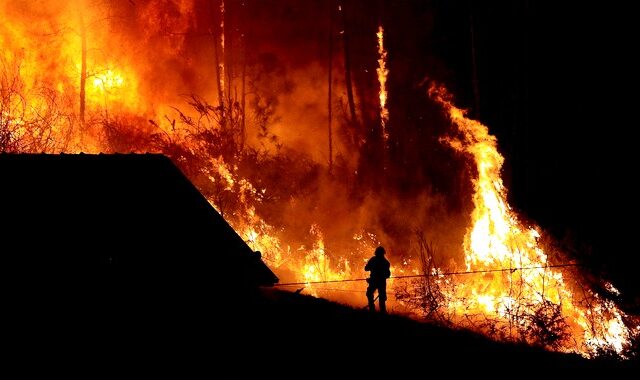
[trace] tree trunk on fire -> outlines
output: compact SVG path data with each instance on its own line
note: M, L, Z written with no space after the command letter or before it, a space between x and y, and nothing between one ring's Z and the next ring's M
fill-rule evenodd
M227 99L227 103L229 108L230 124L233 124L233 112L232 107L233 103L232 92L232 81L233 77L232 72L232 42L231 9L232 1L225 5L224 12L222 16L224 19L224 28L222 31L225 43L223 55L224 55L224 62L227 79L226 83Z
M239 144L239 151L243 151L246 139L246 124L245 120L246 116L246 80L247 58L247 53L245 36L245 32L243 28L247 21L246 15L247 15L246 3L242 2L239 7L237 5L235 10L237 30L239 59L241 60L240 81L241 91L240 95L239 124L240 131Z
M216 71L215 69L216 77L216 83L218 95L218 99L219 107L221 115L221 122L224 123L225 116L224 99L223 79L221 76L221 68L219 46L220 41L219 36L217 32L218 25L215 21L215 16L214 19L214 26L211 32L214 40L214 56ZM216 6L213 2L214 10L213 14L215 15L215 10ZM220 9L219 7L216 8Z

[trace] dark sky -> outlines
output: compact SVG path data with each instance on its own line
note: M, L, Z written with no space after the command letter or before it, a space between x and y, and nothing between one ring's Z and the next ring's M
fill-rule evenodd
M632 183L637 172L633 132L637 124L635 113L638 83L638 59L634 58L637 34L631 6L621 2L568 2L515 0L511 1L480 1L434 2L441 21L433 33L441 41L439 53L456 73L454 86L461 99L498 137L501 150L506 155L505 176L515 206L560 238L565 238L583 253L592 251L592 263L607 271L624 288L635 291L639 289L635 278L638 252L635 244L638 195ZM473 93L470 26L473 19L480 104L478 109Z

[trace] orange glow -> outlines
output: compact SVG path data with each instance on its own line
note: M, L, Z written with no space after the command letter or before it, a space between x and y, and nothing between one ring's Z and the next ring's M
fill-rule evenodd
M93 86L96 88L106 92L116 88L119 88L123 86L124 80L121 75L110 70L108 70L101 74L97 75L93 81Z
M138 95L137 84L135 73L125 69L119 70L106 69L91 75L88 79L86 94L88 102L96 105L100 104L106 109L118 106L118 110L124 110L128 109L135 110L139 108L140 102ZM130 72L125 74L126 70Z
M540 308L553 305L559 309L576 342L576 346L565 350L581 352L586 355L601 346L613 347L620 354L629 340L630 332L623 322L624 314L612 302L601 299L589 290L583 290L589 295L579 296L573 292L569 282L578 279L568 279L561 270L554 268L540 268L551 264L539 239L540 234L536 227L523 225L507 203L506 192L500 175L504 159L498 151L496 138L489 134L488 128L476 121L467 118L464 111L453 105L445 88L432 86L428 94L441 105L448 114L453 125L457 130L454 136L442 139L455 150L472 158L478 172L474 180L475 193L473 197L474 208L471 216L472 224L468 229L464 241L466 271L476 271L512 268L536 268L531 269L489 273L479 276L465 276L449 296L460 301L452 304L455 313L461 318L480 315L478 322L486 318L494 318L498 321L497 326L509 334L519 334L534 327L535 321L530 318L540 312ZM583 301L589 297L588 305Z
M463 195L472 199L473 211L462 218L440 207L442 195L425 190L413 199L368 188L358 165L366 159L357 146L366 136L354 130L377 129L375 124L346 128L333 141L338 162L335 176L327 176L325 143L325 94L317 89L324 88L327 68L317 60L294 66L280 50L253 51L244 44L251 34L243 30L236 2L203 2L179 0L139 2L41 1L0 1L0 152L108 152L160 152L168 155L253 250L261 251L263 260L284 283L302 283L286 289L304 288L304 292L358 307L366 305L366 282L316 283L367 277L363 267L378 245L387 247L393 277L426 274L439 293L431 314L394 296L410 280L398 278L388 281L388 310L483 332L497 340L538 342L527 333L535 328L536 318L558 310L571 336L553 349L591 355L605 347L622 354L632 335L640 332L625 325L628 317L615 304L589 289L575 268L543 268L561 262L544 243L544 230L523 223L507 202L501 171L504 160L486 126L465 116L465 112L454 106L444 88L432 87L428 94L448 115L453 133L443 139L472 170L473 194ZM387 81L389 73L382 25L377 30L377 56L373 50L365 57L371 65L377 58L377 91L373 72L366 72L367 93L357 94L358 111L371 115L362 120L379 118L384 145L390 137ZM415 227L442 240L438 264L425 268L409 232ZM444 272L499 270L508 271L451 275ZM384 210L396 219L381 221ZM610 283L604 286L612 295L618 292ZM85 28L85 53L82 47L82 24ZM81 117L81 93L87 105Z
M219 85L221 89L226 89L225 80L225 28L224 24L225 16L225 7L224 0L221 0L220 5L220 49L221 47L218 66L219 68ZM221 103L224 101L220 98L219 101Z

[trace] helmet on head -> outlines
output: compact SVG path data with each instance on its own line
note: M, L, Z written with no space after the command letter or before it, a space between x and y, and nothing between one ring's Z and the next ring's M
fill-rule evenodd
M378 256L384 255L386 251L385 250L382 246L378 246L375 251L375 255Z

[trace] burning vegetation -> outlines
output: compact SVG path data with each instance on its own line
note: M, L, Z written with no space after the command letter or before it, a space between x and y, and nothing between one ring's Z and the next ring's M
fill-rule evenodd
M385 244L392 269L389 310L457 327L469 328L501 340L518 341L591 357L606 353L627 357L640 331L635 317L622 312L611 299L616 289L608 283L591 281L573 263L541 229L517 214L508 202L501 171L504 160L489 129L455 106L446 89L428 80L413 88L420 104L394 103L394 95L404 87L393 81L393 46L384 41L387 31L376 17L355 19L356 5L343 1L309 2L301 13L300 3L285 1L199 1L195 0L113 1L78 0L69 2L1 1L0 52L0 152L158 152L168 154L253 249L261 251L265 261L284 283L305 283L306 292L356 306L364 306L364 281L347 281L365 277L363 266L378 244ZM302 21L282 22L311 14L325 15L301 25ZM394 117L394 110L412 112L412 117ZM595 292L604 286L609 293Z

